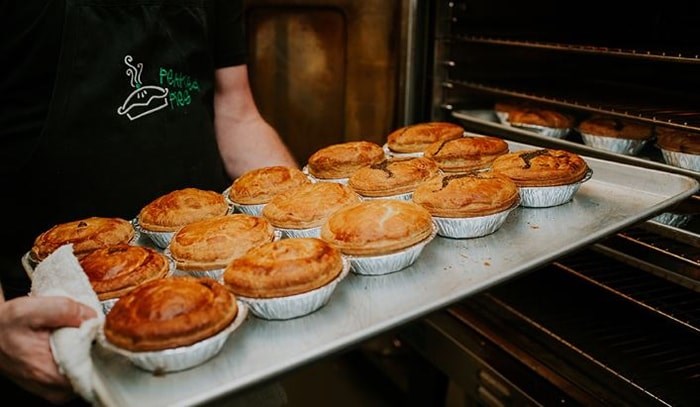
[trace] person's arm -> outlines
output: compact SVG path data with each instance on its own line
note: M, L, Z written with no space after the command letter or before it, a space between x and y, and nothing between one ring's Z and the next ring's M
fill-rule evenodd
M248 73L246 65L218 68L215 73L216 85L214 103L216 139L228 174L232 179L249 170L265 166L280 165L298 168L298 164L274 128L263 119L255 104L249 84Z
M65 297L36 297L24 296L0 303L0 373L16 383L21 387L53 403L60 404L76 397L68 379L60 373L54 361L49 342L50 334L54 329L62 327L78 327L85 320L96 316L95 311L90 307Z

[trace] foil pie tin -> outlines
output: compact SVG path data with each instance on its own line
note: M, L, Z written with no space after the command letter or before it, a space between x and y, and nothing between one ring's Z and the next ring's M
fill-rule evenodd
M280 231L282 237L291 238L320 238L321 226L316 227L299 229L295 229L283 228L275 227L276 230Z
M662 155L665 162L670 165L695 171L700 172L700 154L692 154L673 151L661 149Z
M592 170L589 168L583 179L570 184L555 186L533 187L519 187L520 197L520 206L527 207L536 208L557 206L571 201L573 197L583 183L589 180L592 176Z
M601 136L580 132L584 144L595 148L613 152L615 153L629 155L637 155L647 142L649 139L626 139L622 138Z
M150 231L141 227L137 217L131 220L135 230L140 234L147 236L158 248L163 249L167 247L175 233L176 232L160 232Z
M351 269L354 274L370 276L375 276L388 274L399 271L408 267L414 263L418 258L426 245L434 239L437 234L438 227L433 221L433 229L431 233L427 238L408 248L390 254L370 256L346 255L346 257L350 262Z
M238 312L232 323L217 334L191 345L157 351L147 351L139 352L126 350L118 347L106 340L103 328L99 330L97 335L98 343L107 350L121 355L125 357L136 366L147 371L159 373L175 372L192 368L205 362L218 354L231 334L238 329L245 320L248 314L248 308L246 304L237 300Z
M308 178L313 182L333 182L347 185L348 183L349 178L318 178L309 173L308 169L308 165L307 165L302 168L302 172L307 175Z
M495 114L499 122L504 125L510 125L510 123L508 121L508 114L507 112L499 111L494 111Z
M250 215L255 216L262 216L262 211L266 203L260 204L240 204L235 202L229 197L230 187L225 189L222 193L224 197L230 208L229 213L233 213L237 211L241 213Z
M538 134L549 137L560 139L562 139L566 137L570 131L570 128L554 128L531 124L521 123L510 123L511 126L514 127L532 131Z
M413 193L414 192L409 192L407 193L384 196L372 197L360 195L360 198L364 201L376 200L380 199L391 199L405 201L412 201Z
M484 216L466 217L455 218L439 217L432 216L438 229L437 234L444 237L453 238L476 238L488 235L498 230L503 224L510 213L519 205L519 201L504 211Z
M163 250L163 254L173 263L173 276L183 276L199 278L203 278L207 277L222 282L223 280L223 274L225 270L225 266L221 268L201 270L184 270L177 268L177 261L173 258L169 247L167 247ZM275 229L272 241L279 241L282 237L282 233L278 230Z
M267 320L284 320L291 319L307 315L319 309L328 303L332 294L340 282L349 274L350 262L344 257L342 257L343 264L341 272L334 280L323 286L313 290L299 294L282 297L268 298L254 298L235 295L239 300L245 302L248 306L252 314L259 318Z
M418 152L408 153L397 152L390 149L387 142L382 147L387 158L410 158L423 157L424 155L423 151Z

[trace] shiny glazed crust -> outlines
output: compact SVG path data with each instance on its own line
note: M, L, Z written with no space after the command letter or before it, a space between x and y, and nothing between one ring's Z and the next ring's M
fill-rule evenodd
M274 237L274 230L268 221L260 217L244 214L232 214L219 216L191 223L178 230L173 237L169 246L170 254L178 269L195 271L221 269L234 259L241 256L250 249L272 241Z
M229 197L233 202L246 205L252 205L268 203L274 195L295 187L312 183L308 177L300 170L296 168L281 166L271 166L252 170L245 173L235 180L233 182L229 191Z
M146 230L157 232L173 232L187 224L214 216L222 215L228 212L228 205L222 194L218 192L192 188L187 188L173 191L157 198L143 207L138 216L139 225Z
M263 208L262 215L275 227L291 229L302 229L318 227L334 212L344 206L360 202L360 197L347 185L329 182L320 182L297 187L277 195Z
M235 296L221 284L210 278L175 277L155 280L142 284L119 299L105 318L104 332L107 340L115 346L132 351L156 351L190 345L214 335L230 324L238 312Z
M517 185L510 179L504 175L488 171L476 173L464 173L441 176L422 185L414 192L413 201L427 209L433 216L454 218L459 217L472 217L488 215L504 211L512 207L519 201L519 191Z
M446 172L466 172L475 170L488 168L495 158L508 152L509 148L508 144L500 138L487 136L481 137L466 136L461 138L434 143L428 146L424 152L424 156L435 161L442 170Z
M588 169L586 162L578 155L564 150L546 149L534 149L530 150L523 150L506 154L499 157L492 163L492 171L500 172L512 179L519 187L542 186L554 186L574 183L584 178Z
M418 185L436 175L439 169L436 163L431 159L420 157L419 158L386 160L380 163L356 171L348 180L348 185L360 195L371 197L382 197L406 193L414 191Z
M353 255L375 255L392 253L411 246L427 238L432 232L433 227L432 218L429 212L421 206L412 202L389 199L379 199L363 202L343 208L331 215L321 230L321 238L337 248L343 253Z
M316 178L325 179L330 179L347 178L358 169L380 162L384 159L384 152L381 146L375 143L367 141L350 141L325 147L317 151L309 158L307 167L310 174Z
M427 122L402 127L390 133L387 139L387 145L390 150L401 153L411 153L422 152L431 144L440 141L458 138L463 136L464 132L464 128L456 124L447 122Z
M289 238L267 244L251 250L245 255L231 262L224 271L224 285L236 295L253 298L268 298L283 297L303 293L324 286L337 277L342 270L342 259L339 251L320 239L312 238Z
M120 218L90 217L84 219L72 221L56 225L39 235L35 240L31 250L33 258L40 261L64 244L73 244L73 252L78 258L98 248L124 243L128 244L134 237L135 231L131 222Z
M521 124L536 125L545 127L563 129L572 127L574 119L569 115L547 109L535 108L526 108L514 110L509 113L508 120L511 124Z
M657 143L658 147L665 150L689 154L700 154L700 133L694 133L672 128L657 128Z
M80 259L80 264L88 279L97 295L99 300L104 300L118 298L145 282L165 277L169 271L169 262L164 255L148 247L121 244L95 250Z
M626 139L643 140L652 137L652 127L632 122L610 117L596 116L583 121L579 124L578 128L579 132L590 135Z

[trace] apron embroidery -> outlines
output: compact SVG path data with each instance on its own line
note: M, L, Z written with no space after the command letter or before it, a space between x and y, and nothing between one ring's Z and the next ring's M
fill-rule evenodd
M143 64L139 63L135 66L131 64L133 59L130 55L126 55L123 62L128 66L126 73L130 78L130 84L132 88L135 88L129 95L121 106L116 110L119 115L126 115L132 121L161 109L167 107L168 103L167 97L169 89L153 85L142 86L141 75L143 68Z
M192 101L192 94L200 91L200 86L198 81L185 74L177 72L172 69L161 67L159 69L159 79L161 85L167 84L172 90L169 95L169 98L171 110L177 107L185 107L190 105Z

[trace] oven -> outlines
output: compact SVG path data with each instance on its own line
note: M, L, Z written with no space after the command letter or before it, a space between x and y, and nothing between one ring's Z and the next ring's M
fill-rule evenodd
M700 199L697 193L676 206L515 279L502 283L399 330L393 343L425 358L447 381L444 397L452 405L697 405L700 398ZM696 3L674 1L644 5L637 3L614 4L597 0L568 4L547 0L528 1L438 0L412 3L413 27L411 64L404 108L408 122L443 120L461 123L467 130L538 146L567 149L581 154L700 179L700 172L667 164L652 139L634 157L588 147L575 130L561 140L500 124L492 109L498 101L530 102L572 115L579 121L595 113L655 126L700 132L700 6Z

